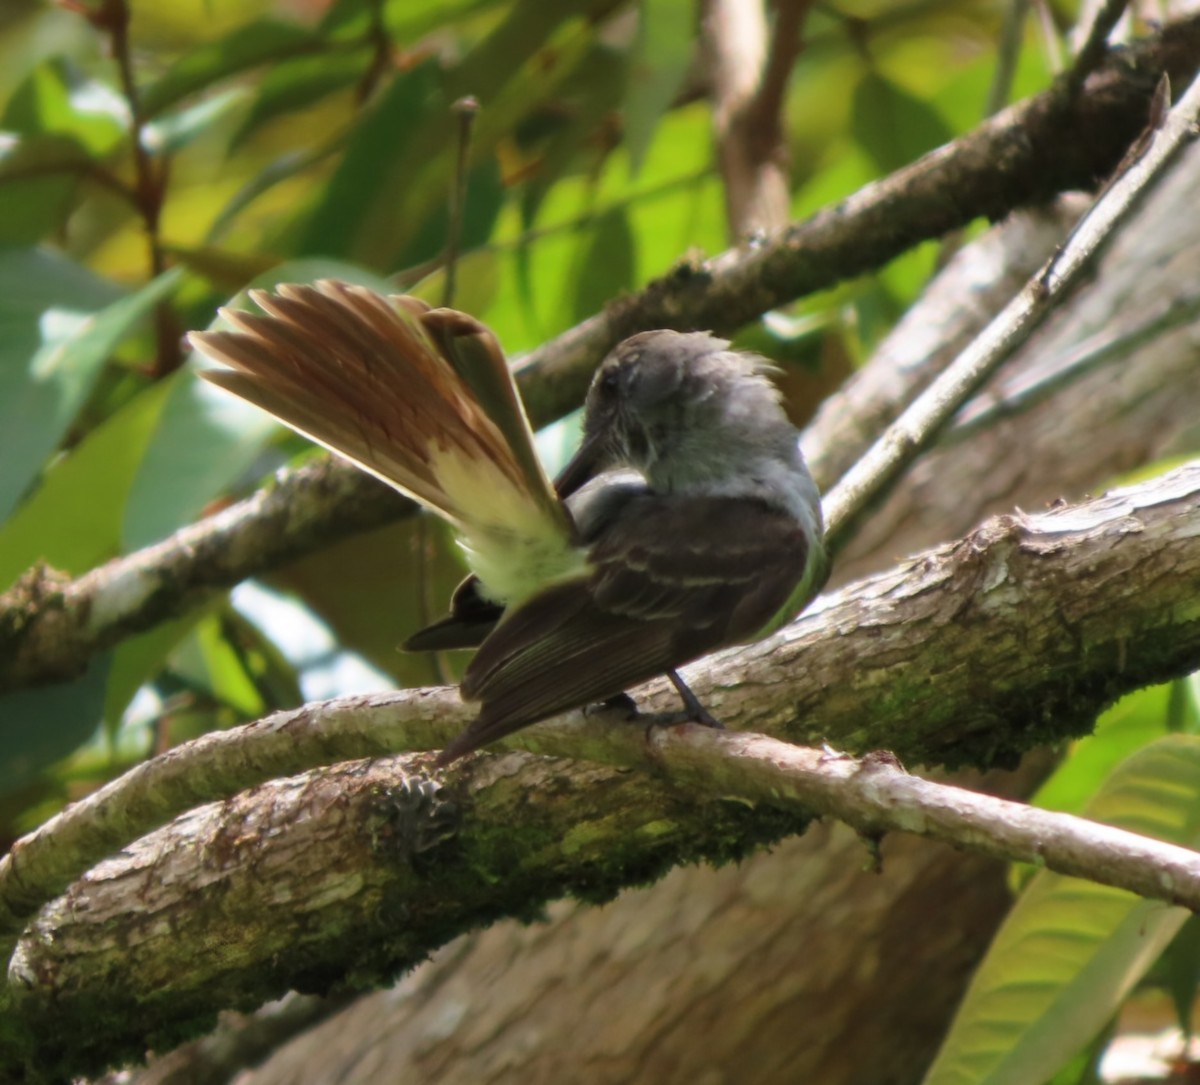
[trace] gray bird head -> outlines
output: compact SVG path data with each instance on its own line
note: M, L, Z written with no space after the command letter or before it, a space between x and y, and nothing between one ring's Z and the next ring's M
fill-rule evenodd
M558 479L559 493L565 496L599 472L619 466L637 469L655 490L709 489L765 460L797 460L797 433L783 413L779 393L768 376L773 368L761 357L730 350L728 342L703 332L683 333L661 330L639 333L619 344L598 368L586 400L583 440L579 452Z

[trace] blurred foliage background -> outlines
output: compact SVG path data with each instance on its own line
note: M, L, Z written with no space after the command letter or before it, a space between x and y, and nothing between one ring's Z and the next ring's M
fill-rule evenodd
M677 0L285 0L272 3L219 0L7 0L0 12L0 591L40 562L70 577L149 544L257 487L275 469L314 454L303 441L195 379L181 339L247 286L334 276L438 299L459 127L451 103L469 93L482 105L474 130L456 305L488 323L515 357L695 254L713 254L730 245L693 4ZM0 834L6 843L138 759L195 735L319 697L442 680L455 663L401 655L397 642L442 608L460 568L438 525L419 517L343 542L117 647L71 684L22 691L0 698ZM1012 77L997 83L997 42L1011 5L995 0L832 0L812 6L784 112L794 218L829 204L974 126L995 107L1047 87L1076 14L1071 3L1046 4L1025 23ZM797 303L742 332L743 340L781 360L794 416L804 419L904 311L935 267L939 248L929 244L871 276ZM1170 730L1196 729L1194 688L1188 683L1127 700L1052 787L1055 804L1079 810L1118 758ZM539 436L552 470L574 441L576 421L568 417Z

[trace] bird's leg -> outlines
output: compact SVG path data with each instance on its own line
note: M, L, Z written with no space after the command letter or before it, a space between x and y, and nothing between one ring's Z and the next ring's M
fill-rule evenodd
M724 729L723 724L712 716L704 707L676 671L672 669L665 673L675 687L682 700L689 720L716 729Z

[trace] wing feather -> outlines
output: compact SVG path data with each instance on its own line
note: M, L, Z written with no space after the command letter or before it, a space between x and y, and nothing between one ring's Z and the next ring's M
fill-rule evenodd
M719 648L749 640L776 617L804 580L810 557L804 530L792 517L755 500L647 495L632 498L590 551L591 573L550 587L506 615L478 651L462 680L463 697L481 702L479 717L444 751L439 760L444 764L519 728L562 711L608 697Z

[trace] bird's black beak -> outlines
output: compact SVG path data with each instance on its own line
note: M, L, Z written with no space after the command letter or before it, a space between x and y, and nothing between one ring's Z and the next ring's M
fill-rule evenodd
M607 466L606 461L607 443L605 431L601 427L589 434L585 432L580 447L556 478L554 485L558 497L563 500L578 490Z

